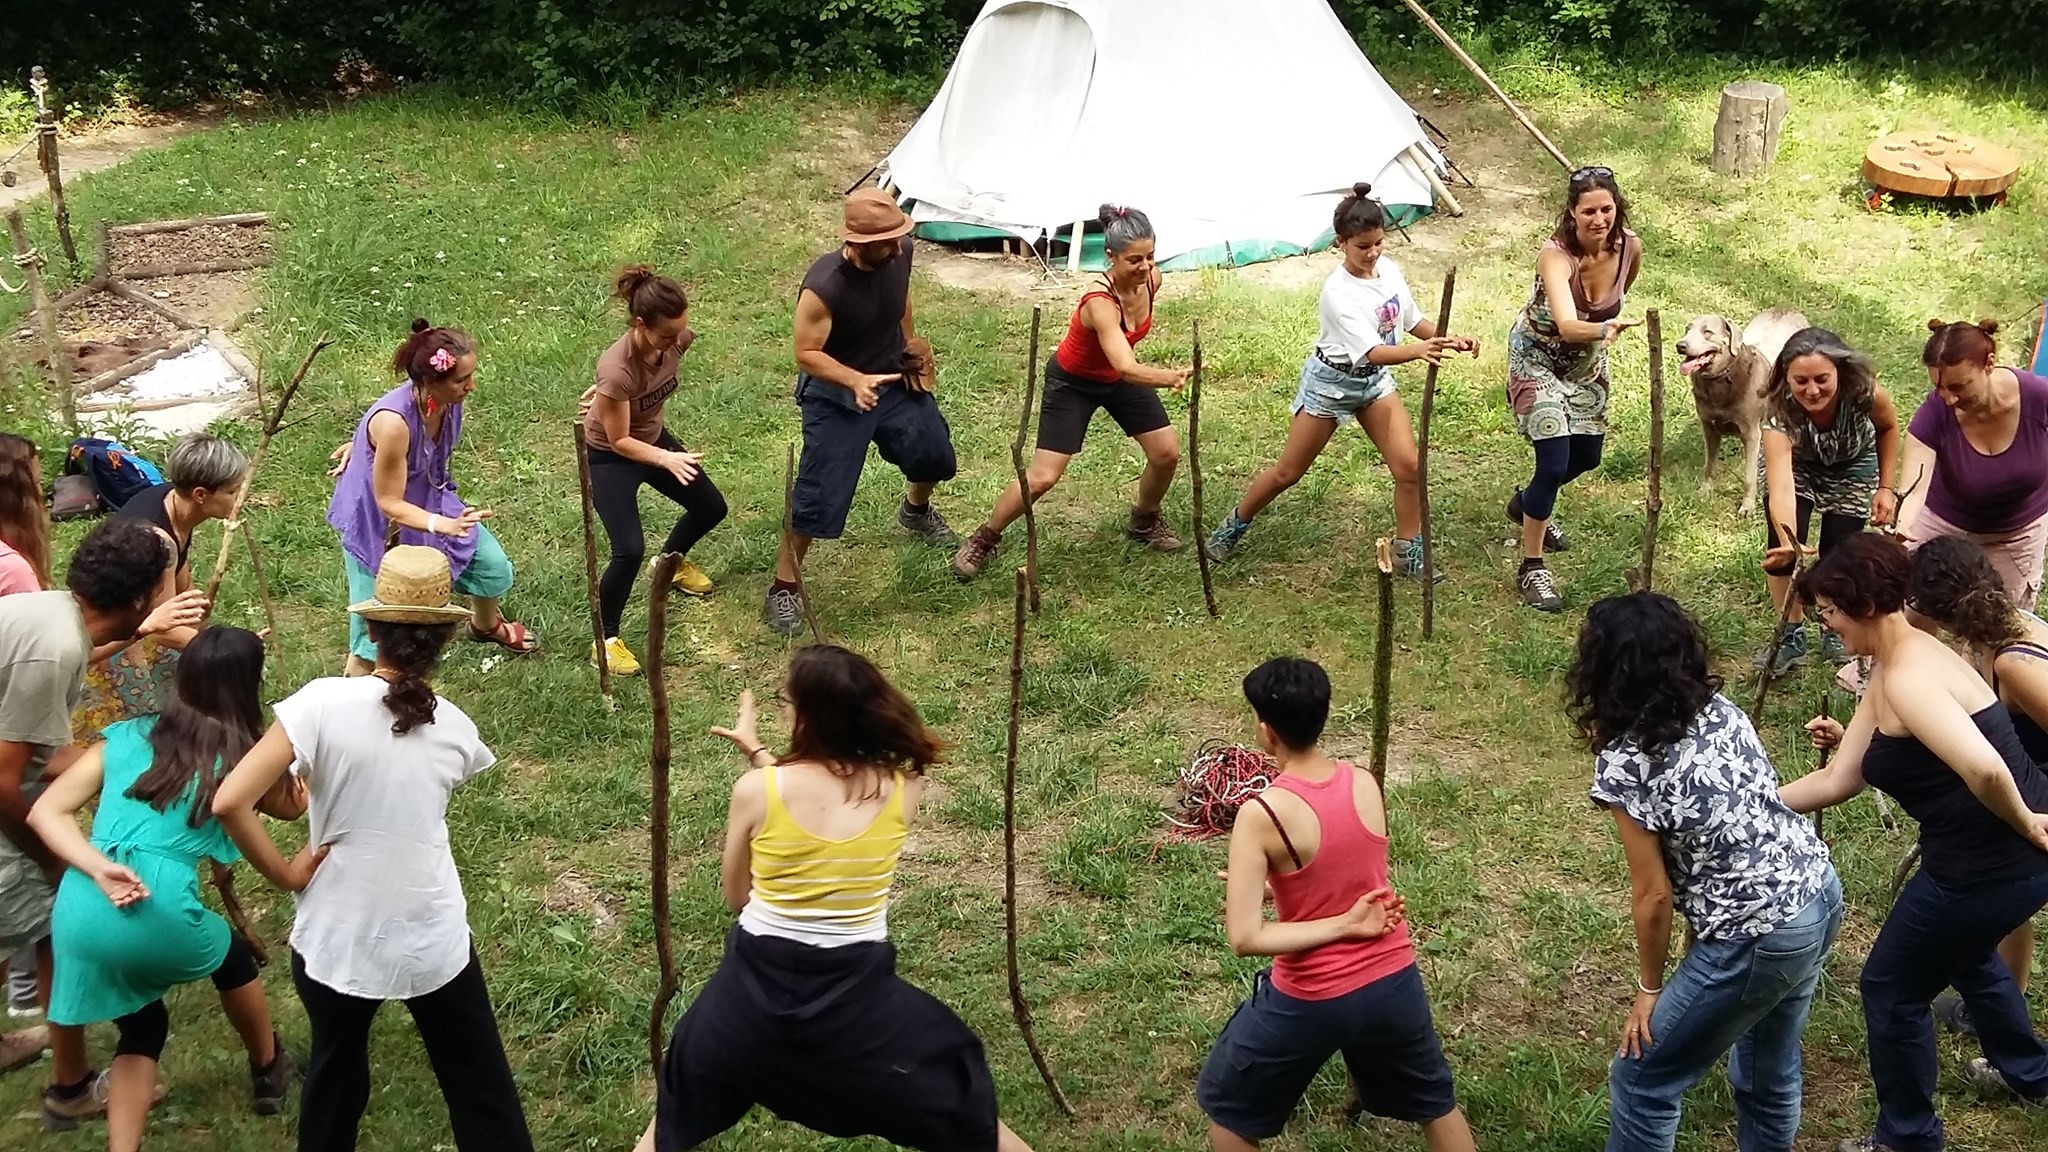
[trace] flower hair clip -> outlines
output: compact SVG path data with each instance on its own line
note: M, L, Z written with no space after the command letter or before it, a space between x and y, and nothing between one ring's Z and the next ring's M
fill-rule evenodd
M429 365L436 373L447 374L455 365L456 359L450 350L444 347L435 350L429 357Z

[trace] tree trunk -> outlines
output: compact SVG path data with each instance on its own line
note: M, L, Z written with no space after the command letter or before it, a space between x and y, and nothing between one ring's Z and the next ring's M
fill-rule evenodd
M1711 167L1717 172L1728 175L1750 176L1768 169L1775 160L1779 147L1783 122L1788 109L1787 94L1781 86L1759 81L1741 81L1724 86L1714 134Z

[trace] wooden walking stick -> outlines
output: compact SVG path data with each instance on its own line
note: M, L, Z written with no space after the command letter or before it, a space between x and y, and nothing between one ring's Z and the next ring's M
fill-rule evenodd
M671 938L669 881L671 732L669 702L663 665L668 600L675 572L683 557L678 553L664 553L655 563L649 593L649 616L647 646L648 685L653 726L650 755L651 800L650 823L650 854L652 909L660 977L649 1020L648 1039L651 1065L658 1074L661 1069L666 1011L679 989Z
M1434 530L1429 478L1429 464L1433 410L1440 368L1439 364L1432 362L1427 366L1419 427L1417 477L1422 517L1422 634L1425 641L1433 637L1435 568L1434 563ZM1440 311L1435 334L1440 337L1448 335L1458 267L1454 264L1446 272L1440 302Z
M1076 1113L1059 1085L1037 1040L1031 1011L1024 994L1020 975L1017 922L1016 789L1025 632L1029 577L1023 567L1016 569L1004 794L1006 951L1009 992L1015 1020L1031 1058L1056 1106L1070 1119Z
M1206 610L1213 619L1219 617L1220 613L1214 593L1210 559L1203 538L1206 523L1203 510L1203 476L1200 464L1199 441L1200 404L1203 363L1198 320L1193 322L1192 364L1189 385L1189 420L1188 457L1191 480L1191 495L1197 556Z
M596 553L592 488L588 449L580 421L571 425L581 496L582 523L587 595L600 689L607 711L615 708L611 687L611 675L602 619Z
M1037 378L1042 316L1040 307L1033 306L1021 415L1012 453L1013 463L1021 495L1026 533L1026 570L1029 589L1029 609L1034 616L1040 611L1040 589L1038 573L1038 541L1034 510L1035 498L1031 490L1024 460L1024 448L1029 430Z
M14 254L13 263L23 274L37 318L57 391L58 411L70 433L76 437L79 429L70 360L62 341L56 309L45 287L41 272L45 262L40 252L30 246L20 212L12 208L5 214Z
M1415 0L1403 0L1407 7L1486 88L1511 114L1522 127L1568 172L1573 171L1573 165L1562 152L1491 78L1438 22Z
M243 506L254 487L255 480L266 458L271 442L281 427L288 405L305 380L317 355L334 342L329 333L322 331L264 421L263 429L241 489L237 494L229 516L224 523L222 540L213 571L204 591L209 617L230 559L235 536L241 528L240 519Z
M1391 671L1394 641L1394 600L1391 543L1387 538L1379 538L1377 546L1379 609L1378 642L1374 662L1373 685L1373 720L1370 771L1379 783L1384 786L1387 770L1390 721Z
M1657 309L1649 309L1646 318L1647 337L1649 342L1650 430L1645 524L1640 565L1628 573L1628 584L1635 591L1652 589L1661 505L1661 486L1665 425L1665 395L1660 317Z
M796 462L796 446L792 443L787 445L782 528L784 546L790 550L794 580L801 607L814 644L822 644L822 633L802 575L802 557L794 550L793 502Z
M245 912L238 898L233 871L229 866L218 861L210 861L210 877L223 906L223 913L233 930L247 942L259 967L268 967L270 960L268 949L258 934L251 929Z
M1823 689L1815 715L1833 720L1829 693ZM1816 772L1825 770L1830 762L1833 750L1833 745L1819 749ZM1816 809L1811 817L1816 835L1824 837L1824 809Z
M1800 607L1797 586L1806 566L1806 557L1812 550L1800 545L1790 526L1780 523L1778 529L1780 540L1788 542L1795 550L1795 566L1792 578L1792 583L1770 639L1763 666L1759 671L1755 702L1749 713L1753 724L1762 724L1763 710L1771 683L1777 678L1776 657L1780 640Z
M58 143L58 112L49 106L47 76L42 66L36 65L31 68L30 85L38 107L35 119L38 138L38 164L47 181L60 242L68 261L76 268L78 259L62 182Z
M274 599L271 594L263 566L260 548L252 528L245 527L240 536L248 552L251 571L257 585L258 593L264 613L267 632L266 643L275 659L282 660L282 634L278 621Z

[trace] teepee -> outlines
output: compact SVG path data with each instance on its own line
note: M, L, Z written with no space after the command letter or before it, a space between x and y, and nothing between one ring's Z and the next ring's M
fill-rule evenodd
M1432 207L1432 177L1444 164L1411 111L1369 61L1324 0L987 0L937 97L877 172L903 202L928 239L1016 236L1030 244L1093 219L1105 201L1145 210L1158 232L1157 257L1167 267L1238 264L1301 252L1328 242L1331 210L1354 182L1367 179L1398 221L1418 217Z

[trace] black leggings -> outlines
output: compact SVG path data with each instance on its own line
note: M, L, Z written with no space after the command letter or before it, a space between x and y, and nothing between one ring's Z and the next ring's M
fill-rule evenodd
M589 450L592 502L610 543L610 560L600 580L599 593L603 629L607 638L618 636L623 611L645 559L646 549L638 500L638 488L646 484L684 509L665 541L664 552L683 554L727 516L727 505L721 493L703 470L687 485L665 470L632 461L611 451L593 447ZM664 429L654 446L666 451L682 451L680 443Z
M1603 435L1572 434L1567 436L1534 440L1535 465L1531 481L1521 491L1521 509L1525 517L1541 520L1551 519L1560 489L1569 482L1600 466L1604 440Z
M1868 524L1866 518L1843 513L1822 512L1819 548L1819 554L1825 556L1850 537L1862 532ZM1797 496L1796 501L1796 523L1792 526L1801 545L1807 541L1815 503L1811 497ZM1775 576L1790 576L1796 568L1797 560L1793 558L1784 561L1774 569L1767 566L1766 573ZM1778 547L1781 542L1776 523L1771 523L1767 514L1767 548Z
M141 1056L159 1062L168 1037L169 1017L164 1001L160 998L135 1011L114 1020L118 1033L115 1056ZM210 978L217 991L224 993L234 991L257 979L259 971L252 947L240 934L232 934L227 954Z

